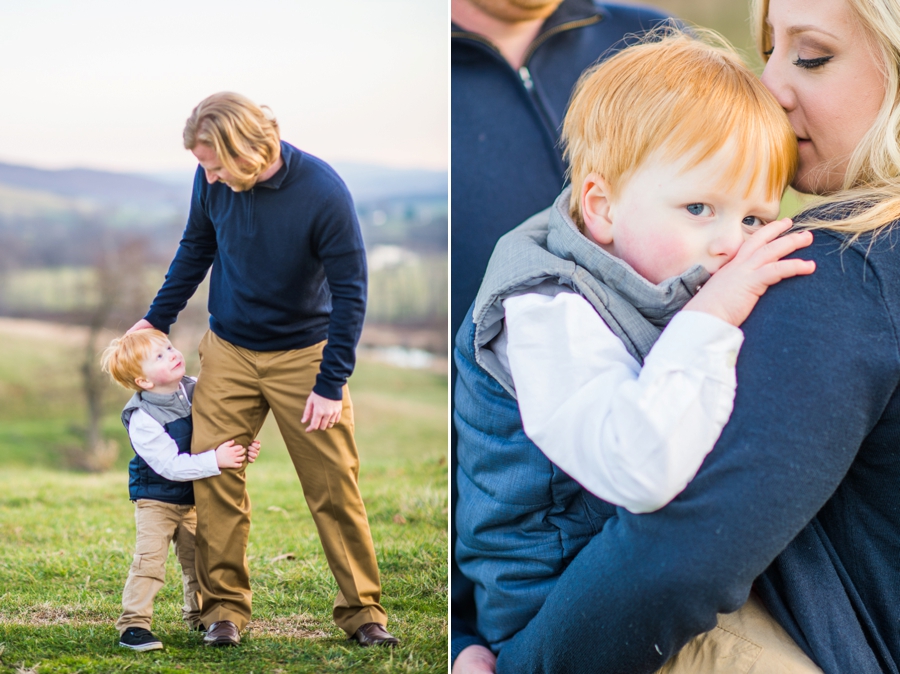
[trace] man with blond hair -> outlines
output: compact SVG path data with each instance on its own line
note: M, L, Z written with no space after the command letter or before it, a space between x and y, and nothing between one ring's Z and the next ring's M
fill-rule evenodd
M131 328L154 327L166 333L212 265L209 299L210 329L200 343L201 372L194 395L194 431L192 451L199 452L230 438L246 447L272 411L298 474L332 572L340 588L332 612L337 625L361 645L397 646L398 640L386 631L387 616L380 603L380 578L366 513L357 484L359 460L353 433L353 412L346 381L352 372L366 305L366 262L362 238L351 197L339 176L326 163L282 141L272 112L237 94L224 92L203 99L187 120L183 144L199 159L187 227L163 285L145 317ZM207 645L237 645L251 614L251 595L246 554L250 523L250 503L243 466L194 483L197 512L197 564L203 602L201 620L209 629L204 640Z

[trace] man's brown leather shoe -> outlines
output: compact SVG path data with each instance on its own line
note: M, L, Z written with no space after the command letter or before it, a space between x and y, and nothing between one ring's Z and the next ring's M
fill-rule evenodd
M237 646L240 642L240 636L239 631L234 623L230 621L218 621L211 624L203 640L204 644L210 646Z
M362 646L371 646L376 645L380 646L393 647L399 646L399 640L390 634L382 624L372 622L362 625L351 638L356 640Z

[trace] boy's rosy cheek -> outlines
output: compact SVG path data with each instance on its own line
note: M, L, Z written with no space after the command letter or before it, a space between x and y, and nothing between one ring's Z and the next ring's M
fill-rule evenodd
M630 236L623 242L631 253L625 259L638 273L654 283L659 283L670 277L681 274L693 265L694 261L690 260L689 247L682 237L663 231L657 231L642 237Z
M657 259L664 260L676 265L687 264L685 268L676 273L681 273L694 263L689 260L690 254L690 247L683 237L670 234L656 238L653 252Z

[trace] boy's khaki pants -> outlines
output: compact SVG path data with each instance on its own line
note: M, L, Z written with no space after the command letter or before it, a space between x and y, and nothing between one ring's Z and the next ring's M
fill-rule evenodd
M728 614L719 614L716 628L693 639L677 654L667 662L657 674L822 674L822 670L813 663L769 613L756 595L751 593L750 598L738 611Z
M340 589L332 609L335 622L350 636L365 622L387 623L387 615L379 603L381 590L379 572L365 510L357 484L359 462L354 436L353 412L348 388L344 386L342 420L329 430L307 433L300 420L320 367L324 342L303 349L260 353L234 345L209 331L200 342L201 371L194 393L192 414L194 427L192 452L200 453L231 439L246 447L257 435L271 408L299 478L329 565ZM221 475L193 482L198 520L196 541L198 574L203 596L202 622L207 626L218 621L229 620L242 630L251 617L251 594L246 550L250 526L250 499L245 487L245 468L223 470Z
M170 542L174 542L175 551L182 570L184 601L182 609L183 619L194 628L200 623L200 603L199 586L195 569L195 547L196 513L194 506L172 504L146 499L135 501L135 515L137 535L133 562L128 575L122 597L123 611L115 626L121 634L129 627L150 629L154 598L165 582L165 568Z

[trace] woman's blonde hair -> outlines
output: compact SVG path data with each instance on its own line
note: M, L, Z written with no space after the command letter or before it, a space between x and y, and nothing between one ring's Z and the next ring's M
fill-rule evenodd
M200 143L214 149L221 164L235 179L231 185L240 190L246 190L253 186L261 174L276 161L280 154L280 136L277 121L268 106L258 106L244 96L231 92L221 92L207 97L196 106L187 120L183 133L184 147L190 150Z
M696 29L689 35L670 24L654 32L585 73L577 85L564 122L562 137L573 189L569 212L581 228L580 189L589 172L601 173L615 198L629 177L651 156L673 161L688 156L687 170L714 156L728 142L736 143L731 161L722 176L723 189L734 188L749 164L755 168L750 186L765 179L765 188L771 198L779 198L796 170L798 161L796 137L782 108L723 38L710 31Z
M885 97L874 122L851 155L840 191L822 196L810 205L822 208L822 214L837 213L841 220L810 219L803 222L804 226L825 228L850 234L852 242L864 233L871 232L900 219L900 5L894 0L845 0L866 34L885 77ZM758 50L765 61L773 45L771 31L767 21L769 0L752 0L754 23L754 35Z
M109 374L114 381L125 388L140 391L145 390L136 383L137 378L143 378L144 374L142 364L155 344L168 342L168 336L157 329L144 329L132 332L113 340L101 355L101 367L103 371Z

